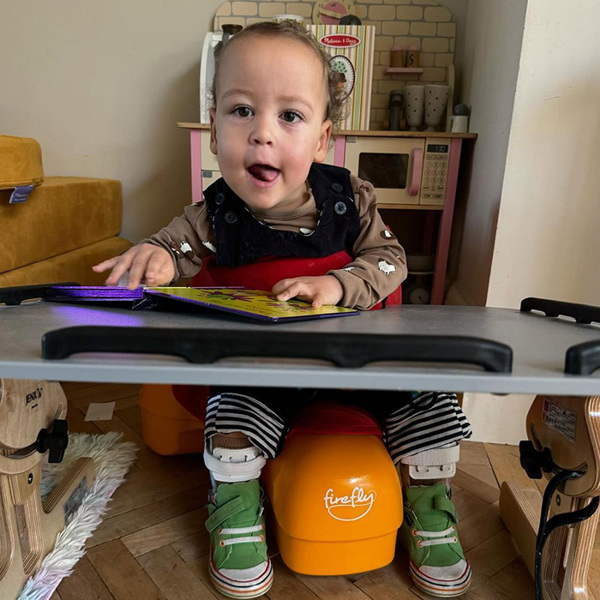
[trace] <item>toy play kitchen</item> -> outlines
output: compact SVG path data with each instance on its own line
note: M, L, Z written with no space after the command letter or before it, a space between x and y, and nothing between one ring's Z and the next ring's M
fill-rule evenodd
M443 389L453 391L539 394L527 418L528 443L522 444L521 460L531 477L550 476L540 524L519 488L504 484L499 508L529 567L539 576L545 599L588 598L587 575L600 511L596 511L600 489L600 425L598 421L600 346L597 324L600 320L600 309L533 298L522 301L521 310L442 306L396 306L346 319L316 320L273 327L198 314L143 311L96 307L93 311L41 301L18 305L22 300L45 294L38 289L4 293L0 307L0 377L9 383L34 377L44 380L153 383L157 384L303 386L307 382L324 389ZM300 572L339 574L381 567L393 557L395 532L402 515L385 504L399 495L397 478L390 478L389 458L376 432L363 429L360 436L346 436L347 444L358 438L358 445L328 461L319 461L318 474L305 463L309 448L328 453L336 433L306 429L291 437L280 458L273 462L265 486L271 494L282 558ZM2 435L1 507L5 514L35 514L26 508L38 498L36 470L18 467L36 463L43 449L30 445L30 438L13 441ZM3 598L13 598L14 573L21 577L21 560L4 550L0 556L0 591ZM15 534L13 546L29 557L30 543ZM37 426L49 429L55 417L53 409ZM25 427L8 411L9 431ZM381 536L382 544L373 553L373 535ZM163 431L179 426L163 418ZM159 355L176 355L186 360L165 359ZM334 541L340 552L327 552ZM321 362L293 361L320 358ZM362 461L372 461L366 471Z
M200 72L200 122L178 124L190 132L192 201L203 201L203 190L220 177L217 161L209 148L209 99L205 93L211 86L218 49L240 28L258 20L291 18L303 21L330 55L347 99L347 114L326 162L345 167L360 177L372 182L377 191L379 207L388 225L402 240L408 255L428 255L432 259L427 269L410 271L404 294L404 302L443 304L444 290L461 154L466 144L474 140L477 135L464 132L452 133L449 107L453 106L455 25L449 10L430 1L424 6L410 0L402 4L384 2L382 6L359 0L327 1L293 3L251 2L224 2L216 12L213 31L205 36ZM279 14L282 4L294 14ZM411 230L408 236L402 226Z

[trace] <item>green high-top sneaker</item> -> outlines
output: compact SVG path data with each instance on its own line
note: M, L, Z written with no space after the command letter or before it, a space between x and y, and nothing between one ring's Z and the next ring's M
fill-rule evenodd
M408 487L404 491L405 495L404 520L400 530L400 538L410 557L410 570L413 581L420 589L434 596L447 597L461 595L467 591L471 582L471 567L462 550L456 527L458 520L455 508L446 491L446 486L442 481L433 485Z
M263 595L272 586L273 572L271 562L267 555L262 491L257 480L230 484L220 483L211 494L208 507L209 517L206 522L206 527L210 534L211 544L209 571L211 579L216 589L224 595L234 598L253 598Z

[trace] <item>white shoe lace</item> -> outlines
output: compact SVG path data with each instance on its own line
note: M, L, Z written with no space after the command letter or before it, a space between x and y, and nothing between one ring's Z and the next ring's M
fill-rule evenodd
M435 532L413 529L412 532L413 537L431 538L417 541L417 546L422 547L451 543L456 544L458 540L457 536L445 537L454 532L455 528L452 526L442 531Z
M220 528L217 533L220 535L235 535L258 532L264 530L264 525L262 525L234 528ZM231 538L219 541L221 546L224 546L242 543L253 542L264 542L264 537L262 534L258 536L251 536Z

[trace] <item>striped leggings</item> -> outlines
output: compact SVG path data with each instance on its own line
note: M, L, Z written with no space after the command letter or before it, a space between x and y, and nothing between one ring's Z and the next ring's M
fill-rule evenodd
M320 400L335 400L363 408L374 414L382 426L384 441L394 463L398 464L402 458L455 443L471 436L471 427L459 405L455 394L440 392L410 392L318 390L279 388L213 388L208 402L205 426L205 436L207 440L219 433L243 432L268 458L274 458L280 453L294 415L301 406Z

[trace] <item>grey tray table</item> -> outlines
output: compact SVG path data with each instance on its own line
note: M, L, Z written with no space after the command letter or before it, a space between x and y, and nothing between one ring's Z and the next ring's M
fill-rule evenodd
M581 374L565 374L565 358L569 348L591 345L592 364L600 359L594 346L600 339L600 329L597 325L577 323L571 318L549 318L540 313L491 308L434 306L396 306L351 317L273 325L249 323L227 315L132 311L93 306L56 304L41 301L14 306L0 305L0 378L108 382L221 385L290 386L384 390L437 390L501 394L524 393L581 397L581 404L592 402L595 407L600 393L600 373L589 367ZM441 346L452 336L473 336L512 348L510 372L491 372L473 364L433 363L390 360L369 363L363 366L340 366L314 358L333 336L346 336L345 355L351 364L362 364L365 341L373 336L396 345L395 336L435 336ZM546 597L587 599L587 575L598 518L598 514L576 527L568 568L558 596ZM518 491L509 485L502 490L500 511L531 569L535 539L535 518ZM97 353L80 334L78 343L63 351L52 332L47 347L65 358L51 360L42 358L42 337L51 331L96 326L122 329L127 335L113 343L110 352ZM308 343L301 358L283 358L275 356L253 356L253 346L260 346L273 333L292 339L299 334L314 341L314 353ZM199 364L162 353L163 346L172 350L178 346L179 329L183 346L204 350L223 346L222 337L233 339L232 348L221 360ZM138 333L151 333L150 343L138 353L120 353ZM572 499L582 508L597 492ZM553 550L553 562L561 562L560 549ZM446 351L445 361L453 359ZM587 415L597 411L586 408ZM194 338L185 341L192 331Z
M382 310L362 313L358 316L274 325L248 323L236 318L218 314L179 314L167 312L153 312L37 302L15 306L0 306L0 377L103 382L257 385L272 386L302 386L383 390L441 390L461 392L570 394L582 396L600 394L600 373L585 375L568 375L564 373L565 353L571 346L600 339L600 327L594 324L581 325L568 318L550 319L539 313L493 308L437 306L395 306ZM85 353L75 354L63 360L46 360L42 358L41 341L43 334L58 329L83 325L194 330L201 336L200 344L210 344L210 330L236 334L242 340L250 334L268 334L272 332L307 333L315 337L315 348L319 347L321 336L344 333L354 336L356 356L361 356L361 336L375 334L383 336L404 335L473 336L506 344L513 349L512 373L494 373L463 365L388 362L369 364L360 368L340 368L326 362L307 359L247 358L240 356L208 364L191 364L180 358L141 354Z

